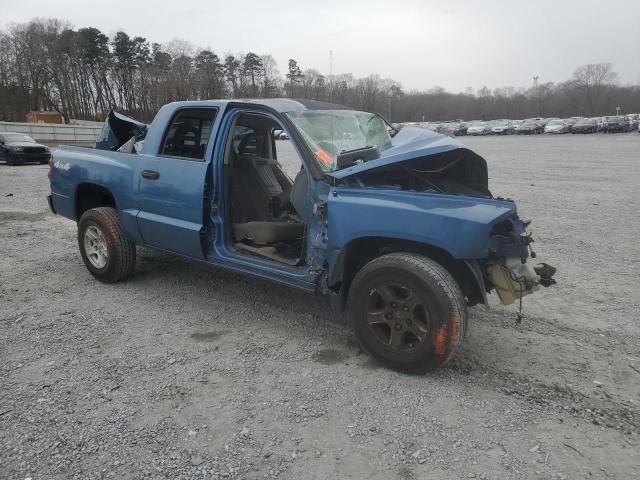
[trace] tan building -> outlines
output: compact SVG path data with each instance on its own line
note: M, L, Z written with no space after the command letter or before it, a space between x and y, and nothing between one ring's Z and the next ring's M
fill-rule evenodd
M31 111L26 114L26 123L39 123L60 124L64 124L64 119L62 115L58 112L52 111Z

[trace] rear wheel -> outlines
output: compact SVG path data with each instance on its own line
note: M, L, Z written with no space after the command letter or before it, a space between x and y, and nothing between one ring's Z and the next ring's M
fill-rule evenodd
M413 372L424 372L445 364L460 350L467 325L468 315L463 295L456 282L446 269L432 259L417 254L391 253L377 258L368 263L356 274L349 293L349 307L355 333L364 348L376 358L392 368Z
M78 224L78 242L81 255L86 267L94 277L105 283L115 283L129 276L134 270L136 254L135 244L127 238L120 223L115 209L108 207L101 207L86 211L82 216Z

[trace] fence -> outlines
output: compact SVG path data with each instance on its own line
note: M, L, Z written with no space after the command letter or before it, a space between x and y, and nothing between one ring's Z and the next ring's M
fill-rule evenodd
M0 122L0 132L8 132L23 133L28 135L41 143L56 145L61 144L80 144L85 145L94 144L102 128L100 125L64 125L35 123Z

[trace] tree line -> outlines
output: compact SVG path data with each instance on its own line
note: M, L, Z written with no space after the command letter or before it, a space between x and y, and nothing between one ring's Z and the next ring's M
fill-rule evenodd
M150 120L161 106L171 101L225 98L264 98L279 97L306 98L343 104L357 109L377 112L393 121L421 121L455 119L481 119L613 114L618 105L626 112L640 112L640 85L621 86L609 62L578 67L571 78L561 83L545 83L529 88L504 87L490 90L485 86L476 92L469 88L464 93L451 93L440 87L424 91L404 91L399 82L373 74L363 78L356 78L352 74L324 75L316 69L303 69L295 59L289 59L284 76L272 55L252 52L219 54L209 49L197 48L183 40L174 40L164 45L119 31L110 37L94 27L74 29L68 22L55 19L36 19L24 24L17 24L0 31L0 121L22 121L29 110L55 110L62 114L67 123L70 119L102 120L111 108L144 120Z

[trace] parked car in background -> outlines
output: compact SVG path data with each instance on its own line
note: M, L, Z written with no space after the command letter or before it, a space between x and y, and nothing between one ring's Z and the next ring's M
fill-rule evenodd
M579 133L596 133L599 129L599 118L583 118L583 119L574 124L570 132L574 134Z
M638 128L640 124L640 114L629 114L625 116L627 120L630 125L630 130L634 130Z
M542 127L544 127L547 121L547 119L540 117L536 117L532 118L529 118L524 120L524 123L528 123L532 122L537 124Z
M624 116L611 116L607 118L606 123L604 127L604 132L609 133L628 132L630 130L630 126L627 120Z
M539 134L544 131L544 126L537 122L533 120L526 121L518 128L517 133L521 135Z
M491 133L491 125L487 123L484 122L471 125L467 128L467 136L473 136L486 135Z
M514 133L517 133L520 126L524 124L524 120L512 120L512 124L514 129Z
M441 133L450 136L454 136L455 134L455 129L457 128L458 124L454 122L442 122L437 128L437 133Z
M573 128L573 126L584 118L585 117L570 117L567 121L569 132L571 132Z
M515 134L515 126L510 121L506 120L496 122L491 129L491 133L494 135L510 135Z
M466 136L467 134L468 125L465 123L459 123L454 130L454 135L457 136Z
M34 139L27 135L22 133L0 132L0 158L6 161L7 165L13 165L34 162L44 164L48 162L50 157L50 151L47 146L37 143Z
M552 120L545 125L544 129L544 133L551 134L560 134L569 133L569 125L567 121L558 119L556 120Z

